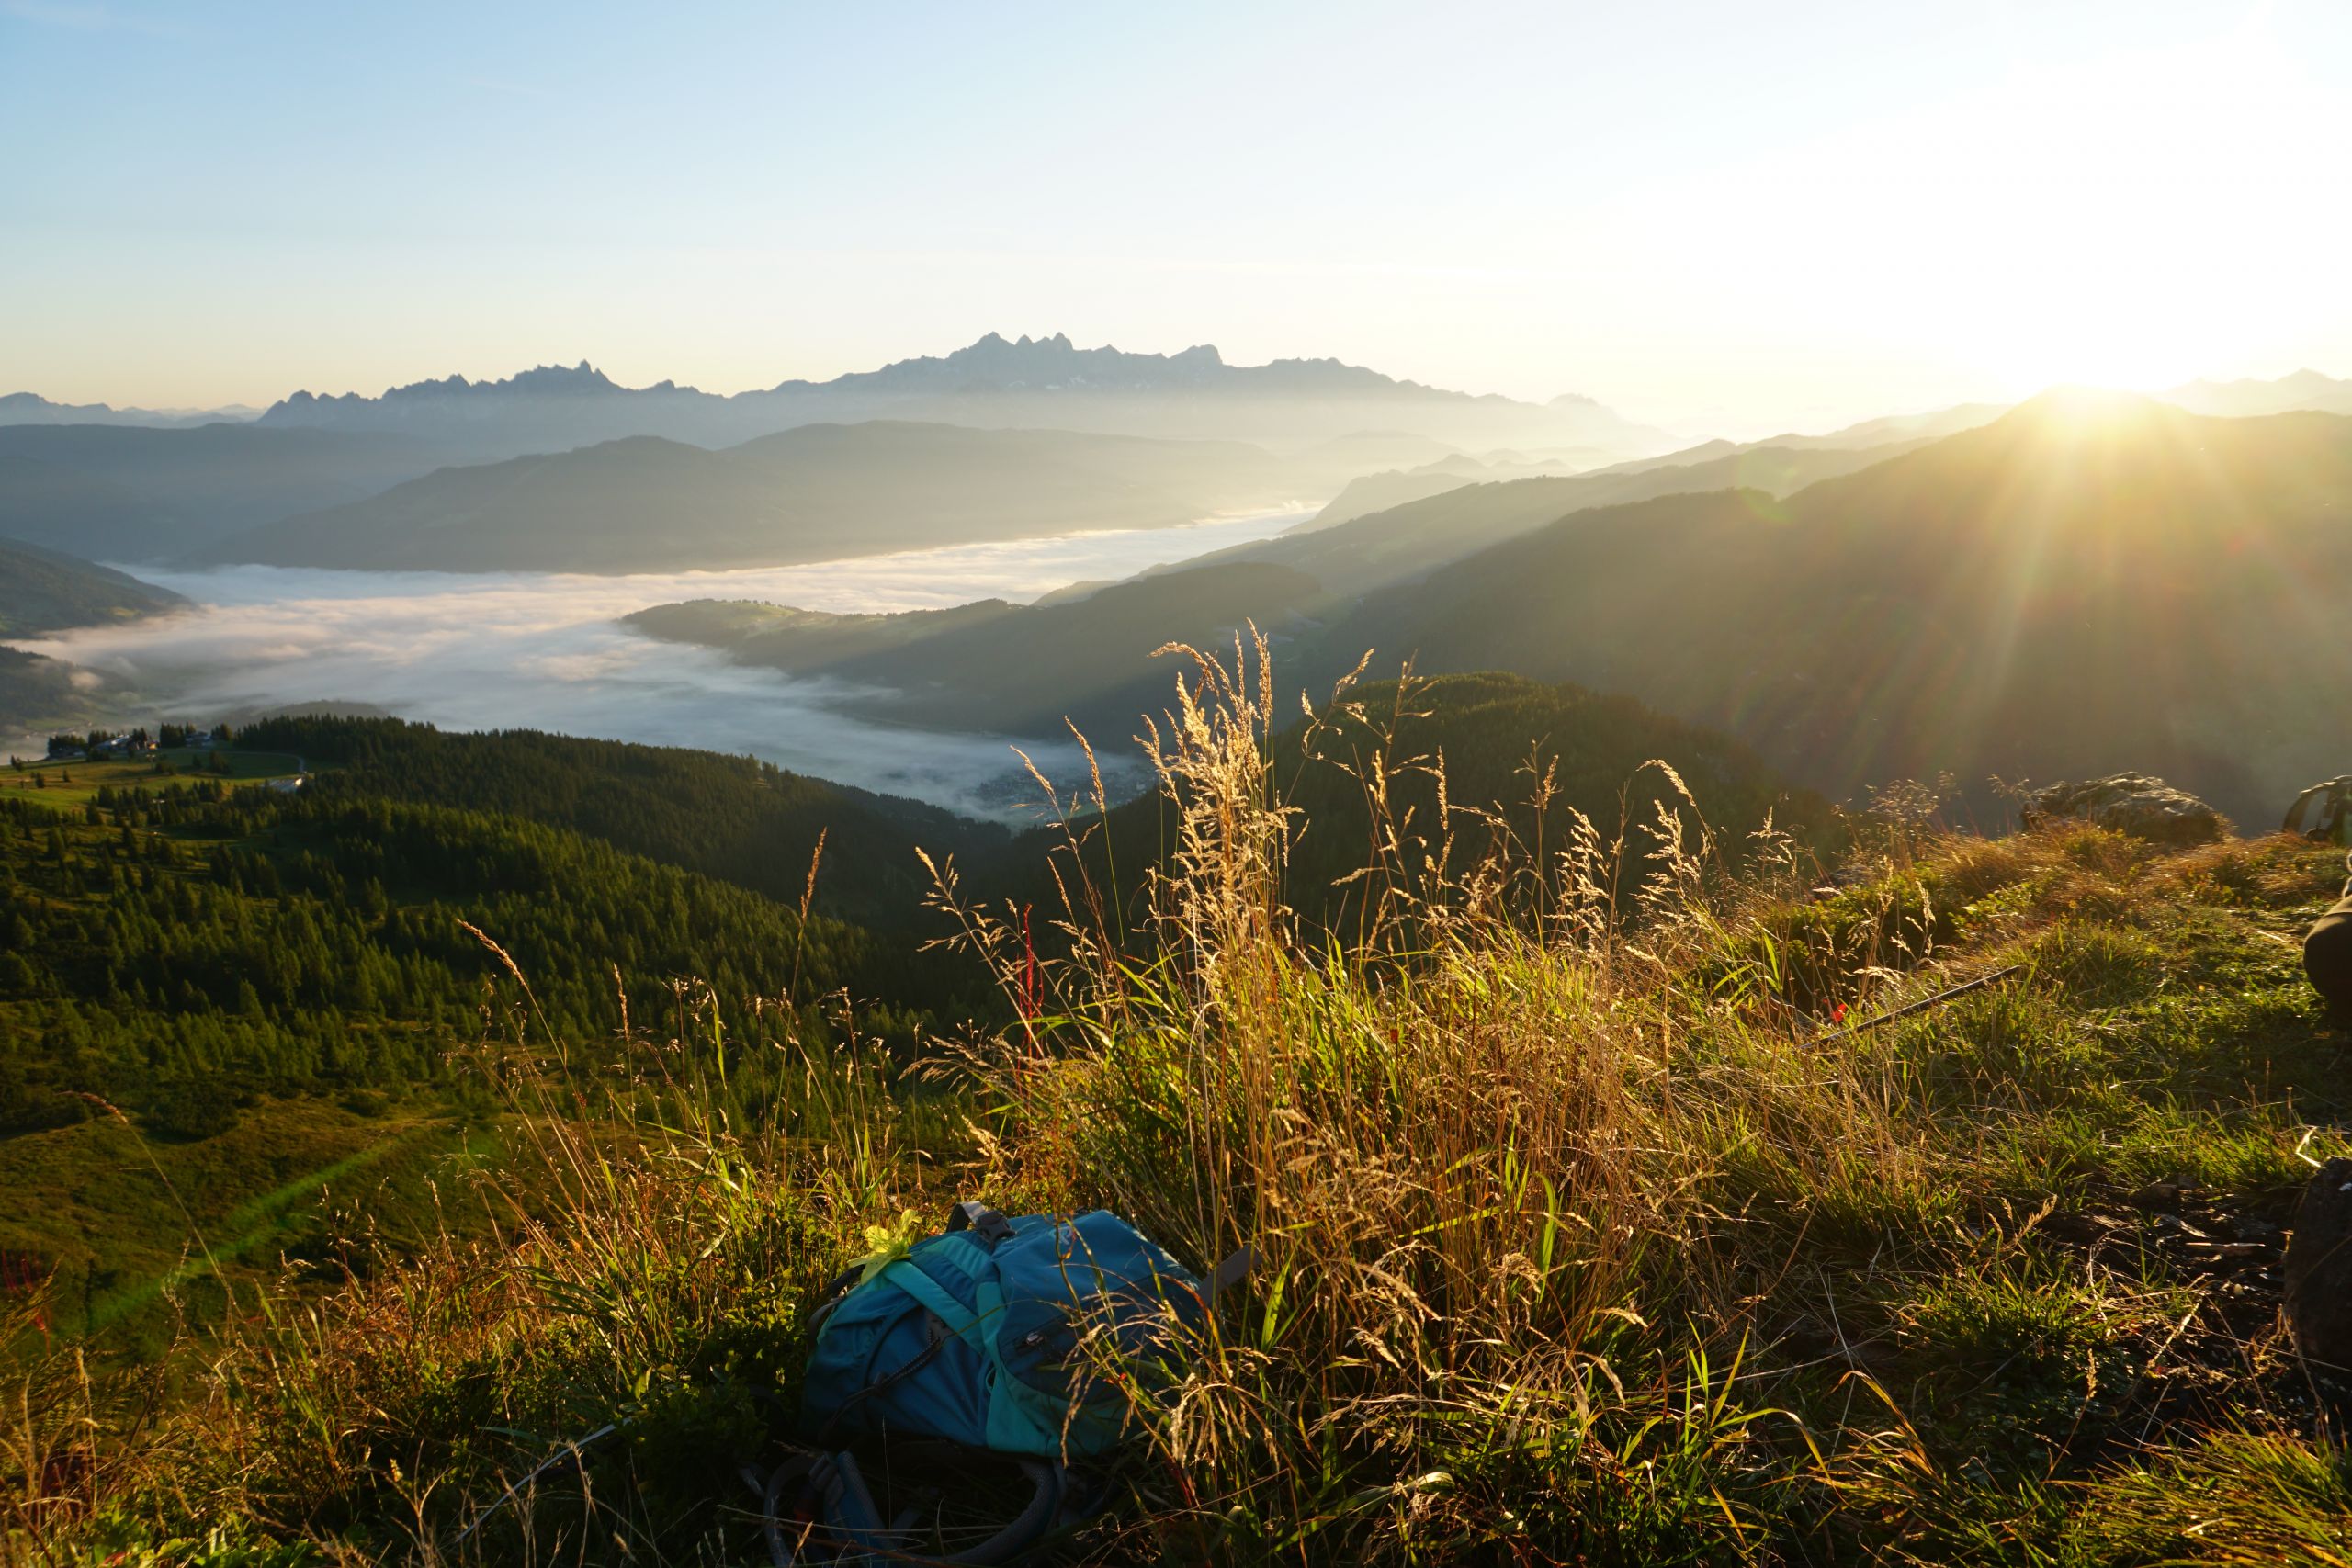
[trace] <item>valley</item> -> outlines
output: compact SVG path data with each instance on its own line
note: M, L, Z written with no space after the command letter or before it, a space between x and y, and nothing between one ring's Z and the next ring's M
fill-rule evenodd
M1286 1529L1393 1545L1433 1520L1479 1551L1524 1537L1560 1562L1626 1538L1794 1563L1833 1537L1873 1562L1928 1562L1991 1529L2054 1561L2121 1568L2203 1523L2151 1502L2179 1480L2264 1543L2335 1530L2334 1494L2285 1495L2258 1467L2329 1463L2328 1384L2281 1337L2296 1191L2346 1124L2343 1052L2291 951L2336 891L2343 847L2263 831L2302 785L2341 771L2352 687L2326 660L2352 600L2352 416L2308 409L2227 415L2085 390L1636 456L1450 447L1423 426L1291 445L907 423L806 423L711 449L649 434L357 481L348 459L546 436L570 396L717 426L709 401L526 378L286 405L250 426L50 425L61 451L119 438L328 442L324 463L264 462L286 514L256 523L251 474L206 494L186 456L119 465L128 500L40 472L0 547L0 716L24 734L0 783L0 1359L22 1396L0 1533L180 1540L225 1517L254 1538L540 1560L533 1531L612 1517L652 1557L754 1550L758 1529L708 1478L778 1445L825 1280L909 1245L951 1198L1132 1215L1190 1264L1262 1246L1271 1277L1193 1415L1155 1416L1160 1469ZM2030 784L2154 771L2238 822L2194 843L2012 814ZM1134 1468L1084 1539L1113 1559L1186 1511ZM103 730L169 727L158 753L91 761ZM512 1483L576 1439L570 1468L522 1504ZM127 569L52 547L74 538L137 547ZM1382 408L1477 412L1390 382ZM431 1495L387 1514L392 1455ZM2330 392L2208 389L2209 406ZM959 400L903 367L893 400ZM1193 1418L1237 1461L1179 1448Z

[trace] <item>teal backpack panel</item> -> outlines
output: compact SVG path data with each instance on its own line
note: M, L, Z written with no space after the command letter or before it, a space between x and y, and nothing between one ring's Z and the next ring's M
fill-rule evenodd
M1045 1214L1010 1218L965 1203L944 1234L925 1240L836 1298L820 1318L804 1387L801 1421L807 1437L823 1446L858 1438L923 1437L1007 1454L1075 1459L1102 1454L1116 1445L1129 1422L1131 1397L1102 1363L1110 1359L1123 1376L1148 1380L1170 1376L1207 1322L1207 1292L1201 1280L1125 1220L1101 1210L1064 1221ZM1104 1335L1117 1348L1100 1344L1081 1353L1081 1335Z

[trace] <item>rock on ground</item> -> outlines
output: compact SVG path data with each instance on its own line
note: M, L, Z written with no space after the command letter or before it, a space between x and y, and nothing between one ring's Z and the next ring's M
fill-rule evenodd
M2217 840L2229 830L2225 818L2206 803L2150 775L2129 773L2092 781L2057 784L2030 795L2024 804L2022 817L2029 829L2064 820L2079 820L2163 844L2189 845Z

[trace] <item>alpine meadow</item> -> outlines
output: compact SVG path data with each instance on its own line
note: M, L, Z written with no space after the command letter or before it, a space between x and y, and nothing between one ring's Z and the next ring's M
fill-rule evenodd
M0 1563L57 1568L875 1568L882 1563L1804 1568L2348 1568L2352 1549L2352 307L2337 276L2352 242L2352 14L2324 0L1606 6L945 6L416 5L1 5L0 410Z

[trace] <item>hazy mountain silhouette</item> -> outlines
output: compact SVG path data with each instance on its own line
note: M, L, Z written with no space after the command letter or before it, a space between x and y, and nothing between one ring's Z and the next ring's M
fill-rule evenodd
M1453 486L1430 496L1325 527L1323 519L1351 496L1374 489L1376 479L1353 484L1311 524L1261 544L1236 547L1229 557L1277 563L1308 572L1334 594L1355 594L1419 575L1577 511L1663 495L1750 488L1776 495L1885 460L1922 443L1904 441L1859 449L1744 447L1705 461Z
M1918 414L1880 417L1821 434L1788 434L1742 444L1718 438L1679 450L1600 468L1569 470L1593 482L1571 493L1571 509L1689 489L1752 485L1781 493L1862 464L1838 457L1800 459L1797 453L1867 453L1872 462L1950 434L1982 425L1999 416L2007 405L1969 404ZM1349 483L1313 520L1312 527L1329 526L1456 491L1471 484L1563 476L1561 466L1534 463L1521 453L1496 453L1483 464L1460 455L1407 470L1368 474ZM1677 471L1671 490L1621 482L1624 477L1668 469ZM1538 519L1548 501L1523 514Z
M2308 368L2274 380L2192 381L2162 395L2165 400L2195 412L2222 416L2245 417L2306 410L2352 415L2352 380L2337 379Z
M1787 433L1744 443L1717 439L1655 457L1631 460L1598 471L1611 474L1632 473L1660 467L1685 467L1756 451L1859 451L1877 448L1886 454L1989 423L2007 411L2011 404L1970 403L1914 414L1881 416L1818 434Z
M135 408L117 409L103 403L80 405L58 403L30 392L0 393L0 426L23 425L95 424L173 428L216 423L246 423L259 417L262 411L238 404L202 410L150 410Z
M1297 494L1293 467L1241 443L1169 442L1035 430L982 431L946 425L876 422L854 425L807 425L717 452L654 437L632 437L568 453L441 470L365 502L281 521L221 540L198 554L202 561L389 570L626 571L779 564L1087 528L1176 525L1222 512L1283 505Z
M1574 470L1564 465L1530 462L1513 454L1488 460L1456 454L1408 469L1371 473L1351 480L1303 527L1325 528L1476 484L1505 482L1521 479L1562 476Z
M777 666L896 688L896 694L843 699L933 724L1053 730L1067 713L1101 735L1120 736L1164 694L1167 673L1147 674L1149 649L1254 620L1277 634L1287 679L1314 691L1374 649L1376 670L1501 671L1626 694L1670 714L1741 736L1796 781L1842 796L1895 777L1951 773L1985 805L1989 774L2047 780L2135 768L2159 773L2256 823L2309 779L2344 772L2352 675L2339 655L2342 604L2352 601L2352 419L2314 413L2215 420L2129 396L2055 392L1982 426L1897 454L1754 451L1679 470L1475 487L1329 529L1301 533L1051 607L987 606L848 633L891 641L887 652L800 654L842 629L759 622L743 610L647 611L635 624ZM1779 496L1764 487L1700 489L1747 463L1773 465L1782 484L1804 464L1868 464ZM1675 491L1560 513L1609 482L1672 484ZM1515 534L1445 564L1432 558L1483 535ZM968 617L955 638L927 635Z
M629 435L650 434L707 446L725 446L802 424L880 419L1301 445L1329 440L1370 426L1471 446L1535 445L1599 463L1665 449L1672 441L1583 398L1541 405L1434 389L1330 359L1274 361L1263 366L1230 366L1208 344L1165 355L1075 347L1065 335L1009 341L993 333L944 356L921 356L824 381L787 380L769 389L723 396L670 383L624 389L587 365L540 367L503 380L474 382L460 376L394 388L376 398L296 393L262 414L264 426L400 432L496 456L562 450Z
M212 423L183 429L28 425L0 428L0 534L88 558L135 561L177 556L259 522L360 499L439 466L447 457L407 438L383 434Z
M2352 678L2340 655L2342 604L2352 601L2352 419L2308 412L2234 421L2195 416L2141 398L2060 392L2031 400L1996 422L1778 500L1756 489L1680 496L1577 513L1367 600L1329 634L1327 663L1370 645L1433 671L1501 669L1625 692L1681 716L1739 733L1796 778L1839 795L1894 776L2071 776L2135 767L2161 773L2257 823L2303 782L2344 770Z

